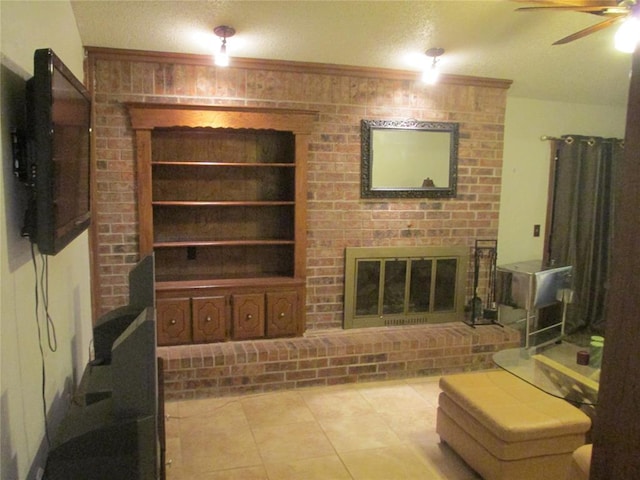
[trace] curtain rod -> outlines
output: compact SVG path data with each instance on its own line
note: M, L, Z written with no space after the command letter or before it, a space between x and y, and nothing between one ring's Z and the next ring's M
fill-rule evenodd
M541 142L542 141L563 141L568 145L572 144L575 140L572 136L567 136L563 138L562 138L551 136L544 135L540 137ZM595 139L591 138L587 140L581 140L583 141L587 141L588 144L591 145L595 144Z
M575 138L571 136L566 136L562 138L558 137L550 136L546 135L542 135L540 138L541 141L563 141L568 144L574 143ZM589 145L592 146L596 144L596 138L592 137L588 138L581 138L580 141L585 142ZM618 142L624 147L624 139L602 139L606 142L611 140Z
M554 137L555 136L542 135L540 138L541 141L557 141L562 140L562 138Z

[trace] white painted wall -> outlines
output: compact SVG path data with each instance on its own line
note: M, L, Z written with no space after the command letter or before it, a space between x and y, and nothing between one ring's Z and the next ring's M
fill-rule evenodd
M33 74L33 51L39 48L51 47L79 79L83 80L83 49L69 1L15 2L2 1L0 5L1 31L0 130L1 134L0 213L0 276L1 284L0 307L0 436L2 443L0 474L1 480L34 479L39 466L43 466L46 451L42 387L42 357L46 374L45 398L50 431L52 439L57 425L67 409L71 394L88 360L91 335L91 301L88 238L87 231L55 257L49 257L49 310L57 337L58 351L49 351L46 325L41 301L38 316L43 340L38 340L34 291L36 283L29 241L20 237L25 201L24 189L14 178L11 171L11 147L9 134L11 127L24 126L24 81ZM39 342L44 353L41 358Z
M542 135L558 137L565 134L576 134L624 138L626 115L626 107L574 104L519 98L508 98L506 115L499 231L498 236L498 265L542 258L544 244L548 183L551 154L551 142L539 140ZM533 231L535 223L541 225L541 236L533 237Z

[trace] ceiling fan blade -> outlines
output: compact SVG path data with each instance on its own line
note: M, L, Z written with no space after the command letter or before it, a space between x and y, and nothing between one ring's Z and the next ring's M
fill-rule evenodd
M586 28L566 37L563 38L553 43L553 45L565 44L575 40L579 39L596 32L604 29L624 18L624 16L620 15L613 17L609 18L601 22Z
M559 0L511 0L517 3L522 3L537 4L538 6L559 7L583 7L610 8L619 6L620 1L614 0L600 0L596 2L592 0L569 0L565 1ZM530 8L536 8L535 6Z
M596 6L562 6L548 5L546 6L522 7L516 8L516 11L553 10L556 11L573 11L589 13L609 14L618 15L625 14L629 11L624 7L609 7L600 5Z

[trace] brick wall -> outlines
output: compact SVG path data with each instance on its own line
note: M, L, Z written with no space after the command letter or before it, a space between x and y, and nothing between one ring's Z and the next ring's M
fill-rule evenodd
M234 68L216 69L205 56L148 55L90 49L88 60L89 81L93 86L95 120L96 180L97 274L99 278L99 314L128 302L127 274L138 259L135 168L132 131L122 102L131 101L219 104L307 109L319 111L309 151L308 170L307 328L311 330L341 327L343 311L344 248L350 246L391 246L466 245L471 249L476 239L496 239L498 230L504 121L508 82L454 78L429 88L418 81L418 75L377 70L354 69L289 63L236 61ZM426 121L450 121L460 123L458 194L454 199L360 199L360 119L405 119L409 118Z

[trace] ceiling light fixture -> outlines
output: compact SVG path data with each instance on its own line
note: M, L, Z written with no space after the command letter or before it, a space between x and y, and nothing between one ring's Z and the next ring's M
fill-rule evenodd
M222 38L222 44L219 53L215 55L215 65L222 67L227 67L229 64L229 57L227 53L226 48L227 39L233 36L236 32L234 28L225 25L221 25L214 28L214 32L218 37Z
M444 52L444 48L430 48L425 52L426 56L431 58L433 60L425 66L422 77L422 82L432 85L438 82L439 75L439 70L438 68L439 58Z
M629 53L633 53L640 42L640 19L636 16L635 12L632 12L619 27L615 35L614 40L615 48L622 52Z

